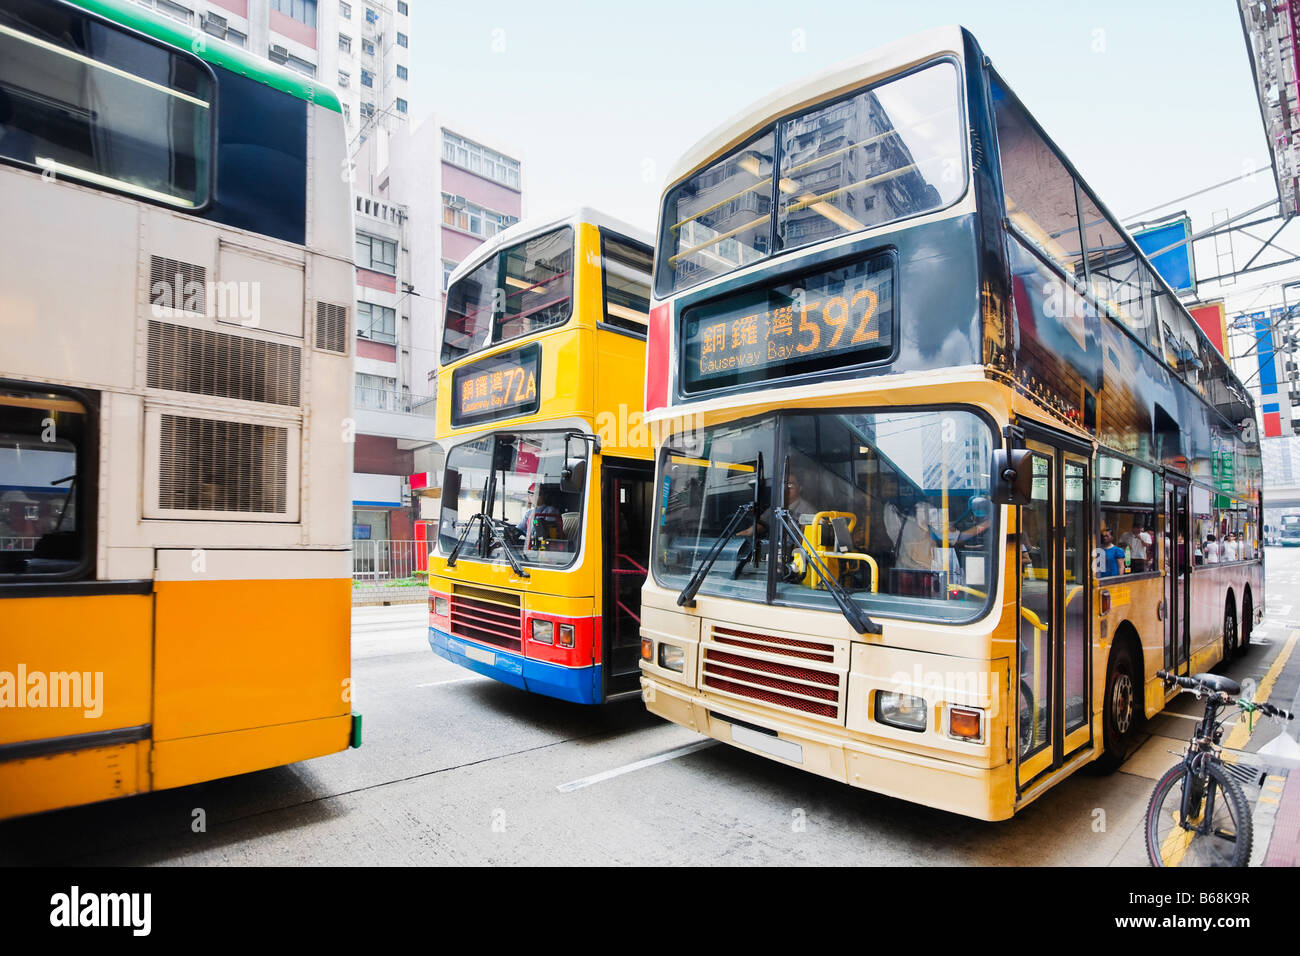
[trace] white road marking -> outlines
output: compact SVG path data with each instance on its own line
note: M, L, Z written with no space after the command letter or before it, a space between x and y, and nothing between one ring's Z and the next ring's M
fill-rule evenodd
M490 679L480 675L461 677L432 682L422 683L415 685L418 688L431 687L470 681L485 680Z
M704 740L620 767L556 786L557 791L564 793L571 792L625 774L687 755L715 745L719 742L715 740Z

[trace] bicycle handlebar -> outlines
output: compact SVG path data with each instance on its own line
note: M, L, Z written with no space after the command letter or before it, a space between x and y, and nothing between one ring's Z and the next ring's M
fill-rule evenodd
M1214 691L1202 682L1190 677L1179 676L1159 669L1155 674L1167 684L1175 684L1188 690L1201 690L1220 696L1222 700L1230 703L1234 702L1249 709L1258 711L1268 716L1280 717L1287 720L1294 720L1295 714L1265 702L1256 703L1242 698L1233 698L1229 695L1220 692Z

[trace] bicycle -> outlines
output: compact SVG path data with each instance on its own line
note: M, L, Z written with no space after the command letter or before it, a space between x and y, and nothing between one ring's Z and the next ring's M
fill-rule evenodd
M1253 836L1251 808L1239 782L1230 773L1221 759L1223 727L1220 711L1235 705L1241 713L1293 719L1293 714L1267 703L1258 703L1239 697L1241 686L1226 676L1203 673L1186 678L1157 670L1157 675L1169 686L1175 684L1206 698L1205 713L1196 726L1184 758L1158 781L1151 796L1146 815L1146 842L1149 861L1156 867L1189 866L1245 866L1249 861Z

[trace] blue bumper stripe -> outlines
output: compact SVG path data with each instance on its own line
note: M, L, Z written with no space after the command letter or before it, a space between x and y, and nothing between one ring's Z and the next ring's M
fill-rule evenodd
M493 647L470 642L429 627L429 643L434 653L453 663L507 684L531 692L583 704L599 703L599 692L602 682L600 665L577 668L570 668L531 659ZM470 657L466 651L471 647L477 652L490 652L495 659L491 664Z

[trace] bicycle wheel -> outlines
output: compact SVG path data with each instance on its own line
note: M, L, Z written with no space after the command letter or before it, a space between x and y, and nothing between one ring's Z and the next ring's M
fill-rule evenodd
M1239 784L1216 762L1208 765L1206 777L1189 776L1186 763L1173 767L1158 781L1150 799L1146 820L1146 837L1148 857L1152 865L1158 867L1193 866L1246 866L1250 857L1253 832L1250 808ZM1208 808L1212 815L1208 832L1199 832ZM1187 802L1187 816L1183 815L1184 780L1191 789Z

